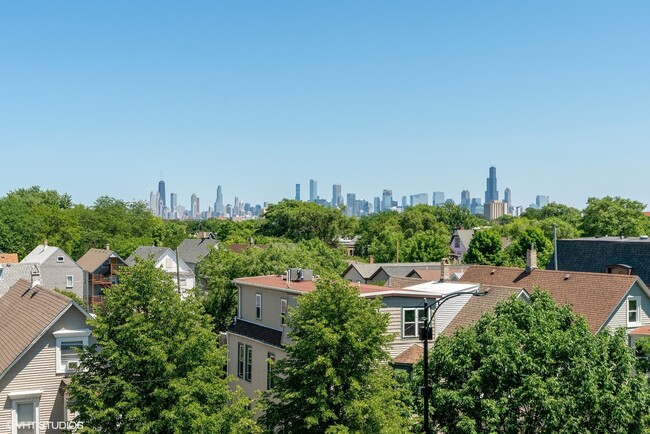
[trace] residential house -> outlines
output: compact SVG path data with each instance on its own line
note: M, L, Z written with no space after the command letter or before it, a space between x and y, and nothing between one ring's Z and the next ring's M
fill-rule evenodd
M639 237L595 237L557 240L557 261L559 270L619 274L626 274L637 275L645 282L650 282L650 239L646 236ZM547 269L555 269L555 257L553 256L548 265Z
M271 379L270 374L272 367L268 360L279 360L285 356L284 346L290 343L285 318L289 306L293 307L297 306L297 296L316 290L316 284L312 279L310 270L303 270L303 279L294 279L281 275L250 277L234 279L233 283L238 287L238 310L235 322L227 331L228 350L228 373L238 379L238 383L249 397L253 398L257 397L256 391L269 389ZM453 289L444 285L451 285L455 291L463 289L477 288L477 285L465 285L446 283L441 283L434 290L426 289L402 289L363 284L353 284L360 291L360 296L370 298L382 296L382 307L380 311L389 314L390 319L388 330L395 338L387 349L390 357L398 357L414 345L421 346L418 332L425 319L423 307L424 298L433 301L442 294L449 293ZM445 316L441 311L436 324L443 324ZM445 304L446 309L452 309L454 303ZM470 296L457 299L459 306L462 299Z
M460 282L494 286L501 286L522 288L531 294L537 287L548 292L558 304L570 304L575 313L585 318L592 332L596 333L604 329L615 330L622 327L630 332L642 326L650 325L650 290L638 276L628 275L565 271L543 270L536 268L534 253L529 252L527 269L481 265L471 265L461 278Z
M20 263L23 264L34 264L40 275L40 284L46 287L55 289L66 290L72 292L82 299L87 299L84 290L83 271L79 265L59 247L49 246L46 241L44 245L39 245L28 254Z
M200 232L195 235L195 238L186 239L182 241L177 250L179 258L185 262L196 275L196 270L197 264L209 254L211 250L217 248L218 242L213 233L209 232Z
M84 284L86 296L85 302L90 310L103 302L104 290L111 287L118 282L117 273L120 267L126 266L125 261L115 252L110 250L108 245L105 249L90 248L77 262L84 272Z
M165 247L140 246L125 260L126 266L133 266L136 262L136 258L145 259L152 259L156 267L163 269L179 286L179 291L182 295L186 295L188 291L195 287L195 275L191 268L181 259L177 259L176 254L172 249Z
M75 348L93 344L94 340L86 323L90 316L86 311L70 298L38 285L32 286L31 281L21 280L10 288L0 300L0 364L0 432L5 433L60 433L65 428L70 428L71 416L67 410L65 388L79 361Z
M6 263L4 264L0 264L0 298L17 282L21 279L24 279L28 281L40 283L40 272L37 266L33 264L11 263Z
M474 235L475 231L472 229L457 229L453 234L451 238L450 245L450 252L451 250L450 258L458 263L462 263L463 257L468 250L470 242Z
M441 279L446 280L453 281L458 280L469 266L467 265L462 265L452 264L448 266L448 274L443 278L441 271L441 267L437 268L423 269L413 269L406 277L418 278L423 280L430 281L437 281Z

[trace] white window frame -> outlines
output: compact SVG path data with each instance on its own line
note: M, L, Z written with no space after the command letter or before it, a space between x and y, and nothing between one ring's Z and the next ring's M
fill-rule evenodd
M64 258L65 260L64 256L57 256L57 263L64 263Z
M74 285L74 276L72 275L67 275L66 278L66 289L72 289Z
M286 298L281 298L280 303L281 324L285 326L286 321L286 317L288 312L288 299Z
M260 293L256 293L255 296L255 313L257 321L262 319L262 294Z
M418 338L421 326L421 325L426 319L426 313L423 308L416 307L418 308L402 308L402 325L401 329L402 333L402 338ZM406 322L405 320L407 311L414 311L415 325L415 331L414 335L407 335L405 332L405 328ZM420 312L421 312L424 317L420 318ZM408 323L410 324L413 322L409 321Z
M33 404L34 408L35 424L34 431L36 434L40 434L40 401L42 394L42 390L30 390L26 391L22 391L9 393L8 396L12 402L11 425L11 434L17 434L18 426L17 406L20 404Z
M628 296L626 302L626 317L627 327L632 327L641 326L641 296ZM630 310L630 301L636 301L636 310ZM636 321L630 321L630 313L634 312L636 316Z
M69 369L61 363L61 344L67 342L74 342L81 341L83 346L87 346L91 330L89 329L71 330L64 329L53 332L53 334L56 339L56 374L63 374L74 373L76 369Z
M244 378L245 364L245 345L239 341L238 346L237 369L237 377L242 378Z
M248 382L252 382L252 378L253 352L252 346L248 345L245 345L245 357L244 380Z

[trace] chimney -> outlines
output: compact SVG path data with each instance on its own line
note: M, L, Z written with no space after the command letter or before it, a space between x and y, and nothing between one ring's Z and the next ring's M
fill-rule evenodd
M531 249L527 250L526 255L526 272L529 272L534 269L538 268L537 265L537 253L533 246L531 246Z
M374 263L374 257L375 256L371 255L369 257L369 263L372 264Z
M105 250L110 250L110 247L108 243L105 245Z
M45 239L43 244L44 246L48 246L48 241L49 240Z
M450 271L449 262L447 258L443 258L441 261L441 265L440 282L446 282L450 280Z
M249 246L253 246L254 244L254 240L252 236L249 239Z

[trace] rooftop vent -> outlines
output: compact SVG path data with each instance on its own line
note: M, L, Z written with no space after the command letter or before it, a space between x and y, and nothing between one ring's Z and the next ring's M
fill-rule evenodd
M298 282L306 280L313 280L313 271L308 269L296 268L288 268L286 276L286 280L289 282Z
M648 235L641 235L639 238L642 240L646 240L648 239Z
M570 274L566 274L564 277L564 280L568 280L570 276Z

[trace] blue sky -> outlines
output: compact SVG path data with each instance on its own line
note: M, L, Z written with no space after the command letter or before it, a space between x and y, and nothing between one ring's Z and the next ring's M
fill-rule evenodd
M246 202L259 203L293 196L296 182L302 184L303 197L307 197L309 178L317 179L321 197L331 198L331 184L341 183L343 191L370 200L388 187L397 196L441 190L458 202L462 188L482 199L489 165L497 166L500 193L509 186L515 205L528 206L538 193L582 209L589 196L620 195L650 204L646 176L650 147L650 1L584 1L406 1L343 1L313 2L260 1L202 2L129 1L3 2L0 6L0 148L3 156L0 174L0 196L14 189L36 185L71 194L74 202L90 204L102 194L127 200L147 199L163 173L168 193L175 191L186 208L193 192L201 198L202 208L215 201L217 185L222 185L227 203L236 195Z

